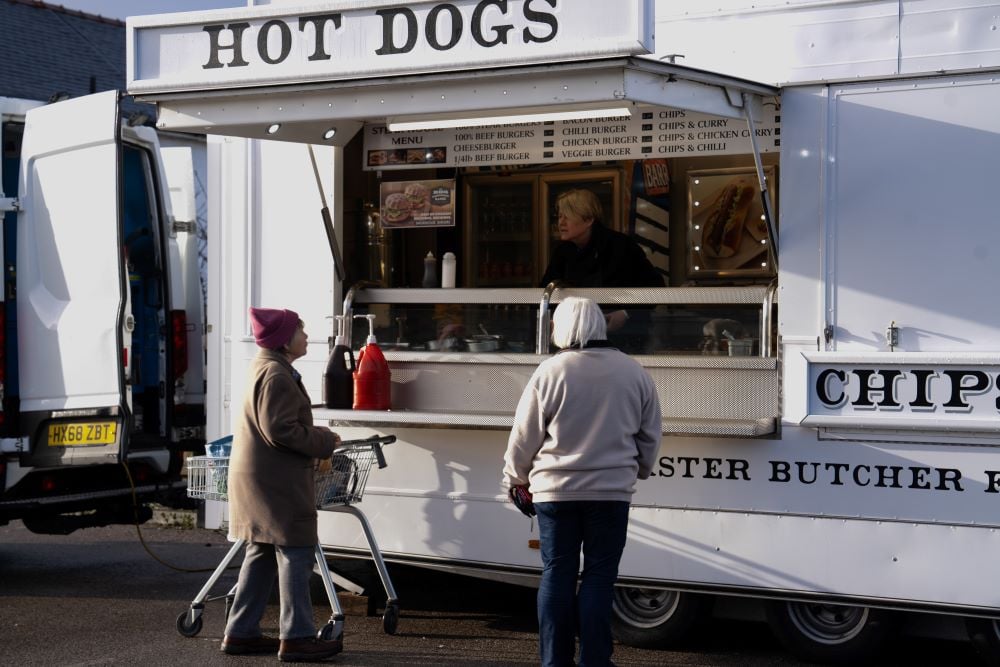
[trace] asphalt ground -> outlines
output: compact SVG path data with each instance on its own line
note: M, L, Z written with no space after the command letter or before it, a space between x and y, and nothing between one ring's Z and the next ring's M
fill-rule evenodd
M81 530L67 536L34 535L17 522L0 528L0 663L12 665L231 665L276 664L276 656L226 656L219 651L225 613L224 601L210 602L203 615L203 628L195 638L182 637L175 629L176 617L186 609L230 547L223 534L209 530L145 525L141 530L145 547L133 525ZM474 665L480 667L536 665L535 590L391 564L390 573L402 605L396 635L385 634L381 616L368 616L369 598L348 593L338 594L346 614L345 651L328 662L346 666ZM614 660L617 666L687 665L740 667L805 665L789 656L775 641L764 623L716 620L708 631L682 650L658 651L616 646ZM881 665L976 665L971 648L966 643L901 639ZM313 597L318 628L329 619L330 608L318 576ZM364 581L369 564L334 563L343 572ZM264 620L264 633L276 634L277 608L272 604ZM212 592L221 595L234 584L236 569L225 574Z

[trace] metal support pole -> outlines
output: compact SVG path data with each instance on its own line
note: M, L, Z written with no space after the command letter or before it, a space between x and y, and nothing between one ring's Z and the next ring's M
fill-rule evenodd
M742 93L742 97L744 114L747 120L752 150L760 188L764 215L770 241L769 256L777 273L778 267L778 240L772 207L756 137L751 96L747 93Z

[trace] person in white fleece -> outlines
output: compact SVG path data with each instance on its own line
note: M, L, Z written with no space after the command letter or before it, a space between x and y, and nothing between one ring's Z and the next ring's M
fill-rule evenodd
M629 507L636 481L650 476L662 434L660 401L652 378L637 362L608 344L603 311L591 300L571 296L559 304L553 316L552 342L562 350L539 365L521 396L505 456L503 483L509 492L520 486L531 493L538 519L543 570L538 596L539 650L542 667L607 667L613 650L610 621L613 587L626 540ZM576 633L580 638L579 663L574 663ZM583 553L583 571L577 591L581 545Z

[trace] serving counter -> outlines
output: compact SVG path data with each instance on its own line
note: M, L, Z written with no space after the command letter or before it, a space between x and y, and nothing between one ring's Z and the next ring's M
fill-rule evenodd
M569 295L593 298L607 311L625 309L630 321L641 324L622 339L629 352L651 375L659 393L663 415L663 433L731 437L763 437L775 432L778 419L778 363L772 352L773 291L763 287L729 288L554 289L454 290L428 289L352 289L345 301L345 315L376 314L380 342L391 369L392 410L382 411L314 409L315 419L333 426L414 427L509 431L520 395L537 366L551 355L537 350L547 344L548 309ZM496 342L496 351L469 351L469 344L487 337ZM532 338L536 349L523 352ZM353 341L365 340L356 328ZM432 340L438 349L426 349Z

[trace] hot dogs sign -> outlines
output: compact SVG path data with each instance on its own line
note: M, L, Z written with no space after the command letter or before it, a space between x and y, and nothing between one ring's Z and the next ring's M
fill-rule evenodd
M455 222L455 179L437 179L433 180L384 182L380 186L381 221L384 228L435 227L454 226Z
M756 173L753 169L727 169L706 171L690 171L688 177L688 235L690 250L690 269L693 276L702 277L716 275L721 277L774 274L768 258L769 239ZM775 198L774 168L768 167L765 171L773 209Z

